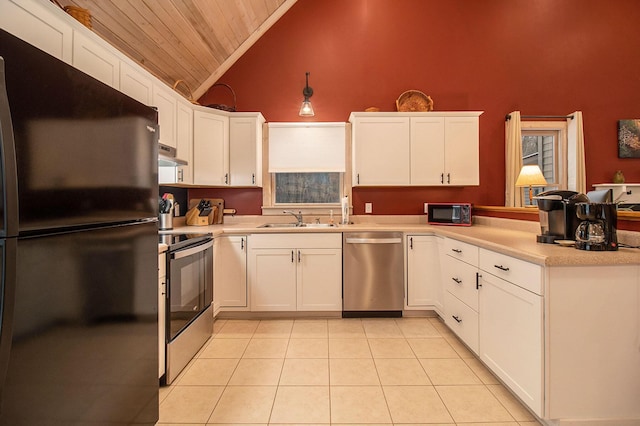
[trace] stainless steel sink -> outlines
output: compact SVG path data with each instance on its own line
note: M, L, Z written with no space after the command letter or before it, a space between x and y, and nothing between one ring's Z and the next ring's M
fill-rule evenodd
M294 223L264 223L266 224L259 225L258 228L295 228L299 227L312 228L326 228L335 227L338 225L332 224L328 224L304 223L301 225Z
M266 223L259 226L257 227L260 228L294 228L299 226L295 223Z

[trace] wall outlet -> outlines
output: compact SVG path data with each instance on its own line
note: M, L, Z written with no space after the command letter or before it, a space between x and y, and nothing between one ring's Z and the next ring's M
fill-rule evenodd
M365 203L365 213L372 213L372 203Z
M428 212L428 203L424 203L424 213L427 214Z

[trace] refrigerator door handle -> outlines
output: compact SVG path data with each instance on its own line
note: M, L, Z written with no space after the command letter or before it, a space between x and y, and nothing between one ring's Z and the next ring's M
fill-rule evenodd
M16 157L12 122L6 86L5 73L5 60L0 56L0 166L1 173L0 180L0 237L17 236L18 232L18 199Z
M2 400L2 396L9 364L9 360L13 336L13 316L15 300L15 285L17 277L16 271L17 267L16 260L17 238L10 238L8 239L0 239L0 249L2 266L0 266L0 270L3 274L0 277L0 400Z

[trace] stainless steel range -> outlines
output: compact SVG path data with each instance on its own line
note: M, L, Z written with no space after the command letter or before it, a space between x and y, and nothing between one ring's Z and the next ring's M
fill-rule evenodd
M165 383L170 384L179 374L213 333L213 238L210 233L182 234L160 232L159 242L168 245L166 260L167 279L166 304L166 332L165 336L166 350Z

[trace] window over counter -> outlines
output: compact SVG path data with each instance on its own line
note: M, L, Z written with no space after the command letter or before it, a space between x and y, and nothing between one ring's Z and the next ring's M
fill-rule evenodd
M567 122L538 121L521 121L521 132L523 165L538 165L542 171L548 185L544 187L533 187L534 195L552 189L567 189ZM530 204L528 191L525 191L525 204Z
M268 132L267 145L265 150L268 154L263 181L265 182L263 194L263 214L281 214L283 209L301 210L305 213L328 214L331 209L336 213L340 210L340 202L343 196L350 196L351 181L347 182L350 168L350 129L348 123L338 122L324 122L322 123L268 123Z
M336 205L340 203L341 195L341 180L342 173L332 172L317 172L315 173L274 173L274 179L275 197L273 201L275 205L282 204L312 204L316 205L327 204L331 204Z

